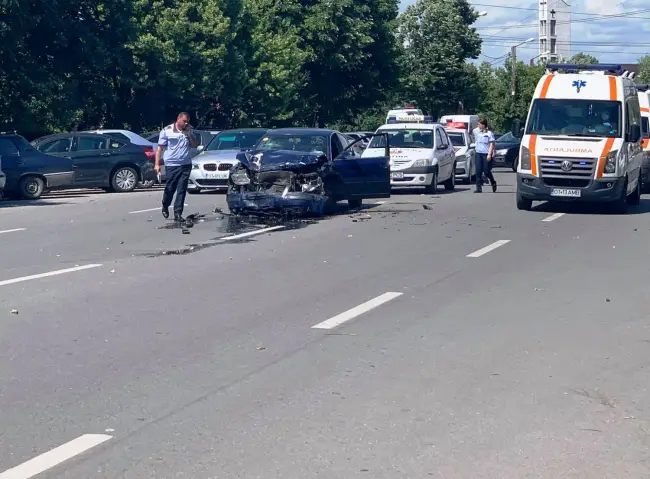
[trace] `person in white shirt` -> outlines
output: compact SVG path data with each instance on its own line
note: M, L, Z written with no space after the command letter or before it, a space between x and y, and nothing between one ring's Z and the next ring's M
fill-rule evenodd
M485 175L490 182L493 192L497 192L497 184L492 173L492 166L495 144L495 138L493 132L489 130L487 122L484 118L478 121L479 132L475 134L476 154L476 188L475 193L481 193L483 184L482 174L485 173Z

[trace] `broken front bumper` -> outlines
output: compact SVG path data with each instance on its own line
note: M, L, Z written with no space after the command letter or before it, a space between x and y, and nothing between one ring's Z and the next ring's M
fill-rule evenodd
M241 213L258 214L269 213L294 213L305 214L310 213L320 215L324 214L329 197L323 195L310 193L292 192L284 194L276 194L261 192L238 192L228 191L226 198L230 211L236 214Z

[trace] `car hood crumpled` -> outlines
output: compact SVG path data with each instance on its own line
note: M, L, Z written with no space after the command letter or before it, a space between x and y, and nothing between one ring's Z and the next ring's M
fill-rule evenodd
M304 152L289 150L258 150L239 154L238 153L237 158L243 166L251 170L262 172L275 171L303 171L317 168L328 160L324 152L317 151L311 152Z

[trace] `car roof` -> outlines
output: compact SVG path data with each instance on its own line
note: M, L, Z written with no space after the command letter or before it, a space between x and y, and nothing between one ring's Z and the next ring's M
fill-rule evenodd
M378 129L378 131L384 130L399 129L426 130L433 130L436 126L440 127L444 126L439 123L393 123L391 124L387 124L381 125Z
M465 133L469 134L467 131L467 130L462 129L450 128L445 128L445 130L449 133Z
M92 133L85 131L79 131L75 132L67 132L48 135L43 136L36 139L33 141L39 142L52 139L63 138L74 135L81 135L89 137L93 137L97 138L106 139L106 135L96 134L97 133Z
M266 132L270 130L267 128L232 128L234 129L219 130L218 133L237 132L243 132L241 133L250 132ZM198 131L203 131L208 132L215 131L217 130L195 130Z
M275 129L269 130L269 133L292 134L305 134L322 135L329 134L337 132L336 130L304 127L295 127L291 128L285 128Z

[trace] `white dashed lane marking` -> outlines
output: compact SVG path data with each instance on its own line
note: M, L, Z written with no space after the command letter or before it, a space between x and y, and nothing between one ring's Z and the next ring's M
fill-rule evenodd
M541 220L544 222L551 222L565 215L565 213L555 213Z
M159 207L146 209L133 211L129 212L129 214L135 214L148 212L157 211L161 210L162 207L160 205ZM186 207L190 205L186 204L185 204Z
M467 255L466 257L471 258L478 258L510 242L512 240L499 240L487 246Z
M24 463L6 471L0 474L0 479L29 479L50 469L78 455L111 439L112 436L100 434L86 434L36 457Z
M402 295L404 293L394 292L387 292L368 301L329 319L311 327L314 329L332 329L351 320L396 298Z
M16 229L0 230L0 234L7 233L24 231L27 229L25 228L14 228Z
M91 269L103 266L102 264L90 264L88 265L80 266L47 272L26 276L5 280L0 281L0 286L4 286L27 281L38 279L70 273L84 270ZM0 478L4 479L1 475Z

